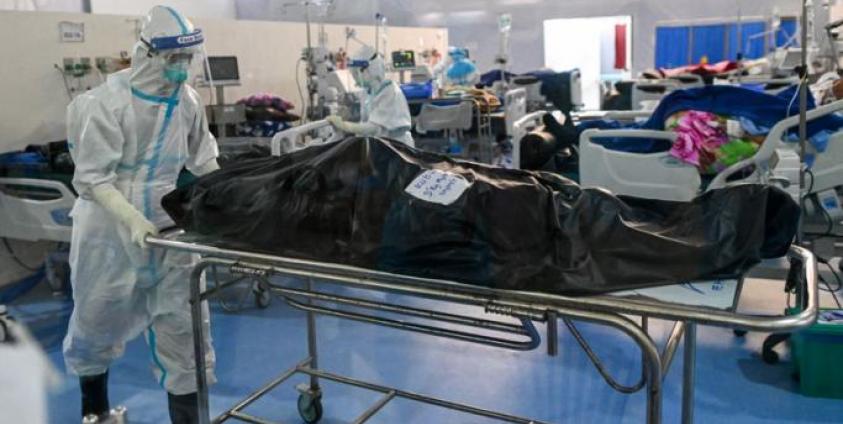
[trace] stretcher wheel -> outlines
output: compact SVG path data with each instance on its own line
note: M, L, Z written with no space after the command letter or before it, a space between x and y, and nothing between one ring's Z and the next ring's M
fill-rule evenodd
M788 340L790 338L790 334L786 333L775 333L768 336L763 342L761 351L764 362L768 364L775 364L779 362L779 355L774 349L777 345Z
M762 349L762 358L765 363L770 364L775 364L779 362L779 357L778 353L771 348L766 348L766 347Z
M303 421L308 424L313 424L317 423L321 420L323 413L323 409L320 398L311 395L307 393L303 393L299 395L297 404L299 413Z
M271 303L272 298L270 291L263 287L257 286L254 290L254 298L256 307L262 309L266 309Z
M747 332L746 330L733 330L733 334L737 337L742 337L746 336Z

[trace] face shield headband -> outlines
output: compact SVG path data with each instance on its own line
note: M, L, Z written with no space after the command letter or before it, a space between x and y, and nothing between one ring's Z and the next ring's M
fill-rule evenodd
M369 67L371 61L377 58L378 54L374 53L368 60L360 59L351 60L348 66L351 68L358 68L361 72L365 70Z
M158 37L148 40L141 38L141 42L145 44L150 51L150 53L154 53L166 50L179 49L186 48L198 45L204 43L204 37L201 29L196 29L195 31L189 34L166 37Z

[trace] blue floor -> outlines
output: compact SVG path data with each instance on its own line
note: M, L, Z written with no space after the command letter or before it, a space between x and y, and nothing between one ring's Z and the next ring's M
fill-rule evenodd
M546 356L544 346L534 352L514 352L323 317L318 318L320 366L326 370L413 391L545 421L573 423L643 423L645 411L644 394L624 395L612 391L599 376L571 336L563 330L556 359ZM739 339L728 330L701 327L699 331L696 401L696 423L839 423L843 418L843 401L811 398L799 395L785 354L783 363L773 366L762 363L757 352L765 335L755 333ZM237 315L224 312L216 302L211 303L213 334L218 359L217 374L220 382L211 389L212 413L218 413L305 357L305 316L276 300L267 310L248 308ZM132 423L167 423L165 392L157 386L151 374L149 352L141 338L128 345L125 356L112 366L110 384L112 404L127 405ZM10 305L13 314L28 325L59 369L64 372L61 345L72 304L65 298L51 296L42 286ZM615 331L581 323L582 330L619 380L631 385L640 374L640 357L636 346ZM497 422L397 399L369 422L376 423L474 423ZM324 424L351 422L381 396L377 393L324 382ZM295 404L297 393L293 387L306 379L299 375L247 409L249 413L269 419L295 423L300 422ZM50 396L50 417L52 423L78 423L79 394L75 378L68 376L63 385ZM681 346L672 370L665 380L664 423L680 422ZM653 337L663 343L669 327L657 321L651 325ZM758 305L782 303L766 301L781 290L776 286L769 296L759 296Z

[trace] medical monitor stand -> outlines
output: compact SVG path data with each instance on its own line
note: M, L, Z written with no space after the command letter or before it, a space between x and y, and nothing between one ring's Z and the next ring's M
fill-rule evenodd
M231 105L226 105L225 101L224 90L226 86L239 86L240 82L238 61L236 56L209 56L205 73L205 78L202 85L213 84L215 89L216 102L211 108L213 112L214 123L217 128L217 133L218 141L222 142L225 139L226 127L229 123L236 123L244 118L245 112L241 106Z

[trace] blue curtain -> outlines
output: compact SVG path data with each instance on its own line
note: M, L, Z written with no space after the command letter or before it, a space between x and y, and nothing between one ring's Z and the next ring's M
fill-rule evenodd
M749 38L757 34L763 33L766 29L766 24L763 22L743 22L740 27L741 29L740 45L738 45L738 24L733 24L729 25L729 37L728 60L737 60L737 52L743 52L746 59L754 59L762 57L765 53L765 37L759 37L754 39L748 43Z
M781 24L780 30L776 35L776 46L779 47L783 46L798 30L797 22L795 18L790 18L788 19L782 19ZM799 37L797 36L795 43L792 47L798 46L799 42Z
M695 64L700 62L703 57L707 55L709 63L716 63L727 59L726 33L726 25L722 24L716 25L705 25L692 27L692 50L691 63Z
M655 64L656 68L672 68L688 65L688 58L690 30L689 27L656 27L656 34Z

